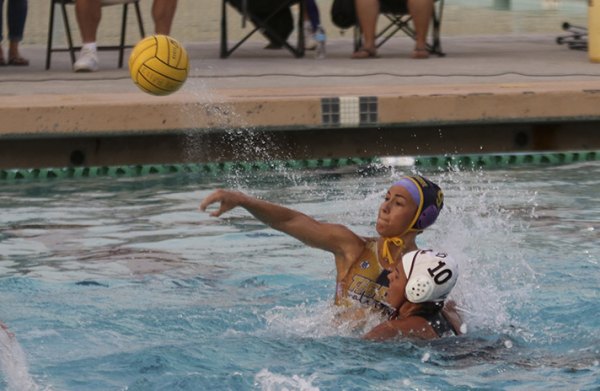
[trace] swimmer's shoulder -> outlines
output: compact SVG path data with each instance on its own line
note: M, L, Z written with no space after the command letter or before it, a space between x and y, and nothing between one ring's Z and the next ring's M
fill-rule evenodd
M446 301L442 310L443 315L451 325L456 335L461 335L467 333L467 326L456 305L455 301L451 300Z

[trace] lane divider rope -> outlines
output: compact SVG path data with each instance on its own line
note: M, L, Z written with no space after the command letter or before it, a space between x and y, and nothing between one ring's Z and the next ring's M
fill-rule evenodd
M206 163L188 164L167 164L145 165L79 167L21 169L0 169L0 181L16 181L61 178L103 177L134 177L159 174L192 173L207 175L220 175L226 173L271 170L280 168L301 170L306 169L332 169L346 166L377 165L384 164L385 159L374 158L346 158L291 160L287 161L241 162ZM432 168L444 169L449 167L470 168L497 168L516 165L558 165L579 162L600 160L600 151L574 151L570 152L529 153L481 154L414 157L414 166L424 168Z

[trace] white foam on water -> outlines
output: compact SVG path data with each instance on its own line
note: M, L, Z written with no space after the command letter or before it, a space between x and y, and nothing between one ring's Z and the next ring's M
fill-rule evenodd
M335 306L332 301L323 301L312 304L303 304L292 307L277 306L263 314L266 321L268 334L290 337L324 338L329 337L344 337L359 338L383 321L382 314L370 311L365 313L361 311L361 316L356 317L348 316L348 308Z
M13 334L8 332L4 329L0 327L0 366L6 382L8 391L35 391L41 389L32 378L29 372L25 353Z
M532 286L535 280L535 274L526 261L525 249L520 247L520 240L518 232L524 230L516 213L531 213L535 206L535 197L530 194L519 194L496 173L479 171L465 172L452 170L434 179L444 189L446 197L445 207L438 221L423 236L427 243L439 250L447 252L459 262L460 276L450 298L456 301L464 316L470 329L488 328L502 330L513 321L507 309L518 307L519 303L528 300Z
M255 385L264 391L290 391L294 390L299 391L319 391L319 388L312 384L316 377L316 375L312 375L307 378L297 375L288 376L274 373L263 367L255 376Z
M321 338L340 335L340 331L334 325L336 311L332 303L321 302L308 305L304 304L293 307L276 306L268 311L263 315L266 321L268 332L289 337L297 336L317 338Z

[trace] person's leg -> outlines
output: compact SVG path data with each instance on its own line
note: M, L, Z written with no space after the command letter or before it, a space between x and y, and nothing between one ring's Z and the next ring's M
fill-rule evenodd
M152 8L152 14L154 22L155 28L155 33L158 34L169 35L171 30L172 24L176 9L177 4L177 0L154 0Z
M304 11L304 27L303 25L305 44L305 50L314 50L318 47L318 43L315 39L315 33L317 29L320 25L320 16L318 8L314 0L304 0L305 4Z
M415 50L413 53L413 57L418 58L428 58L428 52L426 49L426 40L433 11L433 0L408 0L408 8L413 21L415 32Z
M73 67L76 72L86 72L98 70L99 61L98 61L96 41L97 32L101 17L101 5L100 0L76 0L75 5L75 9L78 25L80 30L83 43L79 58L75 63Z
M75 5L75 9L77 21L81 34L82 41L84 44L89 43L96 42L96 37L97 31L101 18L101 5L100 0L76 0Z
M10 40L8 56L10 65L28 65L29 61L20 56L19 49L19 44L23 37L24 29L28 8L28 0L9 0L7 12L8 20L9 42Z
M356 12L361 30L363 39L362 46L352 57L359 58L368 57L374 55L376 51L375 44L376 25L379 14L379 0L355 0Z
M315 0L305 0L305 19L308 19L312 27L312 30L315 31L320 25L320 13L318 7L315 2Z

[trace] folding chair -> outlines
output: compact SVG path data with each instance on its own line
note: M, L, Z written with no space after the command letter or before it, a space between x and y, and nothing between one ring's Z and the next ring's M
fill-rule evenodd
M248 3L254 0L241 0L237 2L241 4L239 9L234 6L232 0L222 0L221 36L220 43L220 58L227 58L247 40L254 34L259 31L265 33L278 44L284 47L292 53L295 57L299 58L304 56L304 34L303 30L304 16L304 0L281 0L278 6L272 8L272 11L265 17L259 17L248 8ZM297 43L295 47L289 44L286 39L271 27L269 23L277 13L298 2L299 8L297 26ZM228 29L227 12L228 4L237 10L242 14L242 27L245 27L246 20L250 19L256 26L229 49L228 44Z
M380 0L380 13L387 19L388 23L385 27L376 33L375 44L377 49L391 38L400 30L414 40L416 36L414 29L411 25L412 18L409 14L406 1L401 2L385 0ZM442 52L441 45L441 24L443 13L444 0L434 0L434 7L432 15L431 37L429 42L426 43L426 48L431 54L435 54L441 57L446 55ZM362 32L357 24L354 29L354 51L358 50L361 46L362 42Z
M50 0L50 14L46 61L46 71L50 68L52 52L69 52L72 65L76 61L75 56L75 52L81 49L81 46L74 46L72 36L66 5L74 5L75 0ZM128 5L133 4L136 14L140 35L143 39L145 35L139 4L139 0L101 0L101 6L123 5L120 39L119 45L105 46L98 46L98 50L119 50L118 68L123 68L124 49L133 47L133 45L125 45ZM54 21L55 7L60 6L62 17L64 23L67 42L68 47L64 48L53 48Z

